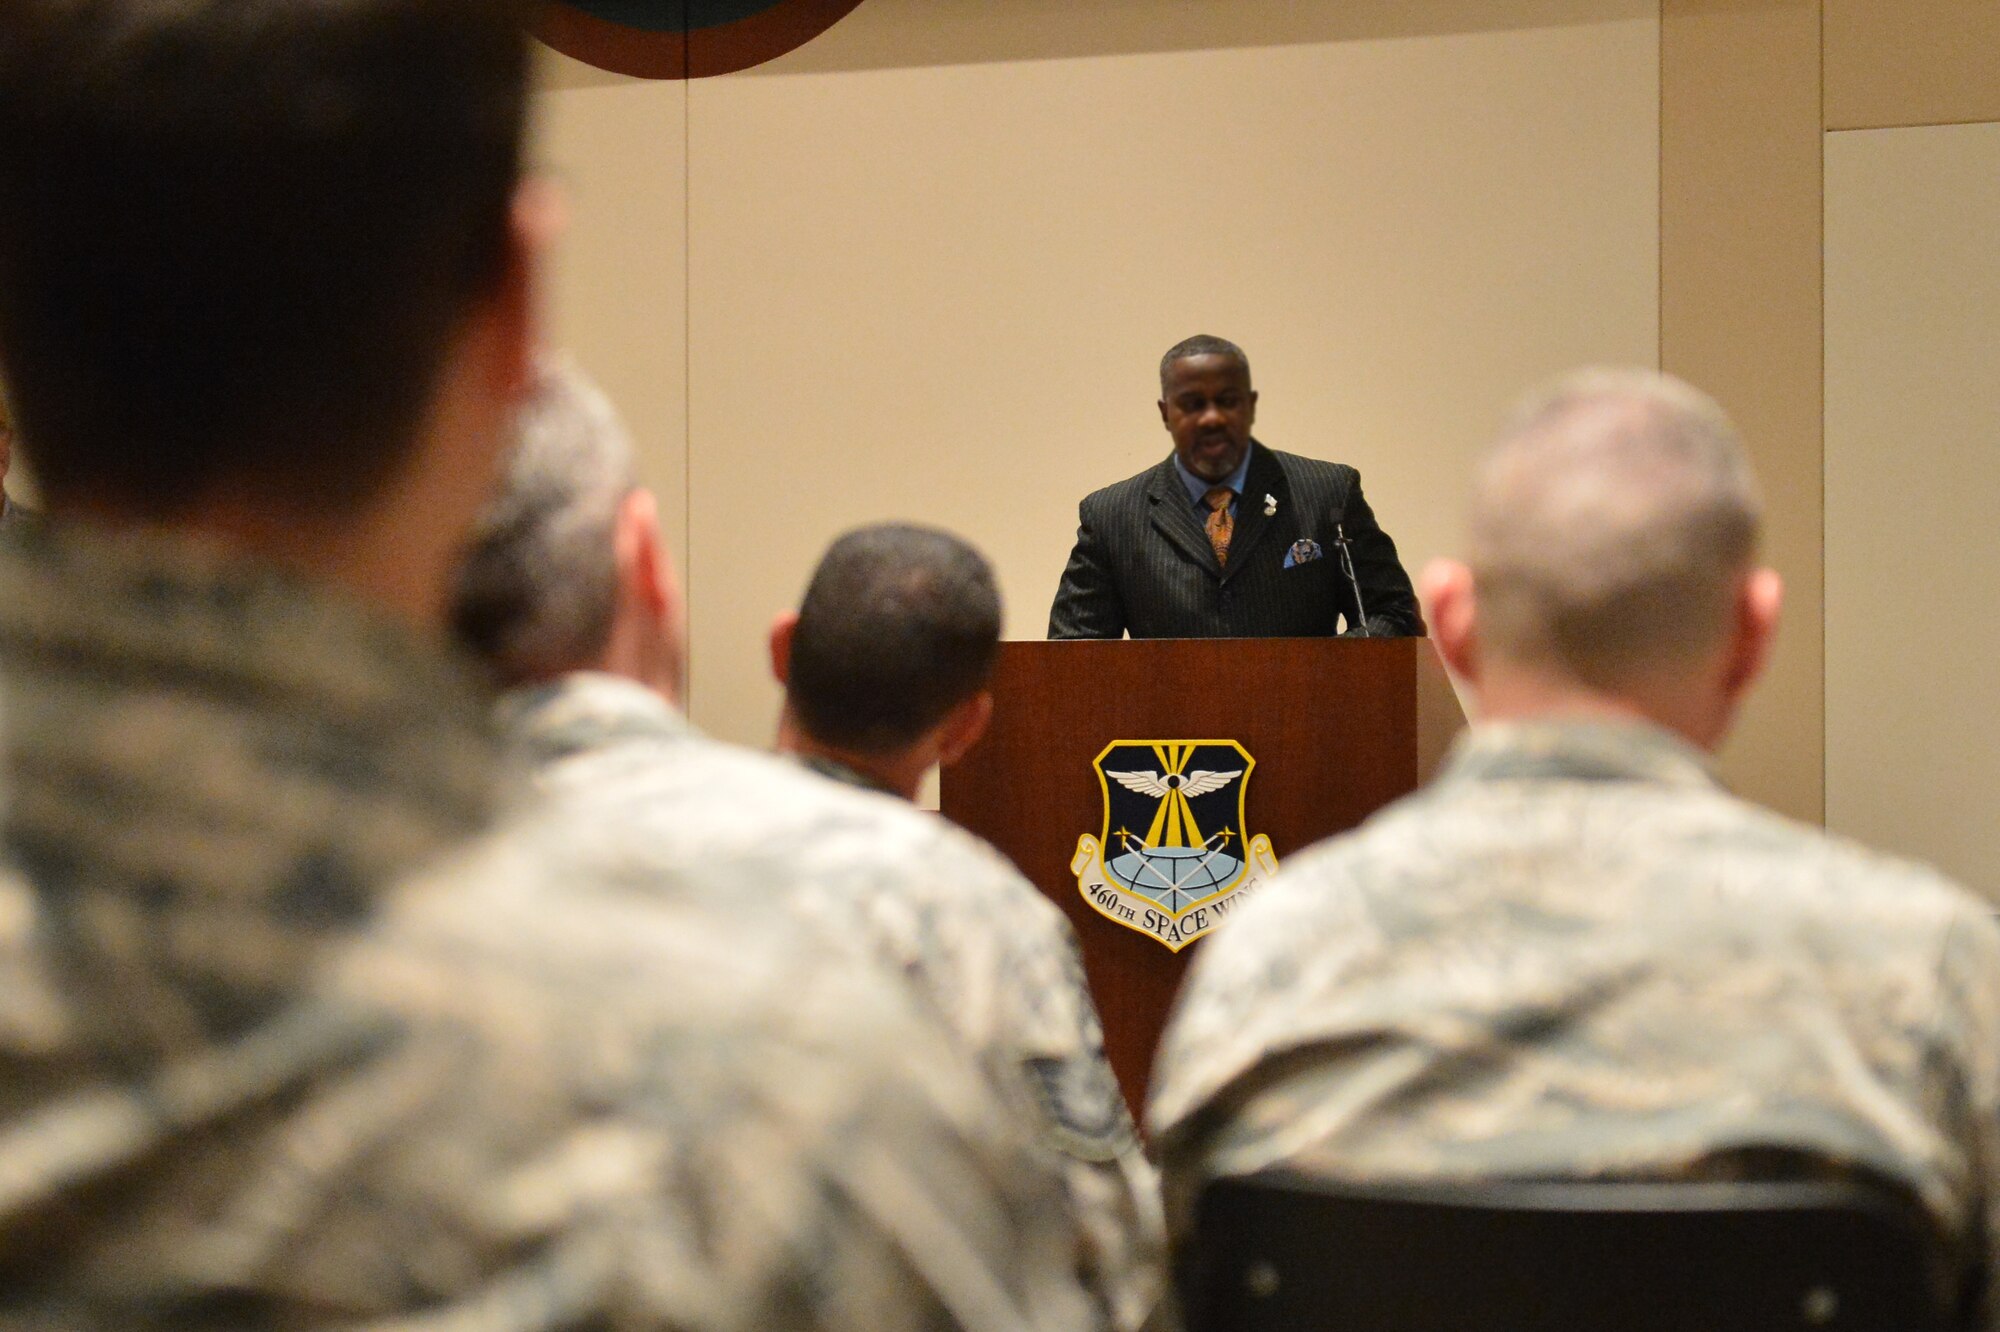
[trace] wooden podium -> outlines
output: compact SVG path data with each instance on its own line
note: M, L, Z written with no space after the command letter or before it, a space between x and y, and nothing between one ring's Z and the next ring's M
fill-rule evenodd
M1110 920L1085 900L1071 867L1082 835L1104 835L1111 790L1093 765L1115 741L1234 740L1255 760L1243 792L1244 838L1267 835L1279 860L1357 823L1429 778L1465 719L1433 646L1425 639L1214 639L1005 642L993 682L997 708L989 733L966 758L942 774L943 814L997 846L1069 917L1080 937L1088 977L1105 1026L1107 1054L1136 1117L1142 1107L1153 1053L1183 972L1200 939L1176 952L1154 937Z

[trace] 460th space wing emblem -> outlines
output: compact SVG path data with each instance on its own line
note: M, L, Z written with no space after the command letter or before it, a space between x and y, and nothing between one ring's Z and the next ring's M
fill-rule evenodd
M1245 833L1246 784L1256 762L1239 743L1227 740L1119 740L1108 745L1093 762L1104 794L1104 824L1099 836L1081 835L1071 867L1086 900L1107 919L1151 936L1176 952L1217 926L1255 889L1275 875L1278 864L1268 836Z

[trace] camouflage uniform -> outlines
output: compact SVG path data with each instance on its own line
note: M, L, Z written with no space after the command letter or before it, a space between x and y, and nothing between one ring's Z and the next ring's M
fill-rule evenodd
M793 754L792 758L808 771L834 782L859 790L882 795L897 796L898 793L871 777L835 760L817 754Z
M1202 1182L1278 1165L1348 1179L1539 1177L1675 1178L1855 1171L1910 1187L1951 1237L1990 1245L2000 1227L2000 935L1983 904L1926 870L1880 857L1742 802L1721 791L1697 752L1648 727L1516 724L1474 730L1439 781L1347 835L1293 858L1274 885L1204 947L1164 1041L1149 1115L1161 1153L1171 1227L1183 1230Z
M485 695L400 627L282 577L131 537L118 542L39 525L0 558L0 663L5 666L9 869L0 874L0 1329L284 1328L625 1329L1072 1329L1089 1325L1053 1183L1011 1131L981 1079L899 992L835 953L686 894L638 896L579 872L575 829L523 815L494 821L496 758Z
M503 719L554 804L594 829L605 874L632 877L656 870L731 896L746 895L885 962L911 980L916 992L982 1062L997 1089L1039 1133L1066 1180L1072 1212L1086 1234L1083 1272L1113 1326L1138 1327L1154 1309L1165 1276L1156 1176L1143 1153L1102 1049L1102 1036L1073 935L1061 914L988 845L906 802L827 781L791 763L704 738L658 696L626 680L588 672L514 695L503 706Z

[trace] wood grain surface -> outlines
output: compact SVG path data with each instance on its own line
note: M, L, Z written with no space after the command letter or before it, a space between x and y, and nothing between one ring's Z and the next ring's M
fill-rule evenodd
M1106 920L1083 899L1070 866L1080 836L1103 830L1103 795L1092 762L1114 740L1228 739L1238 741L1257 761L1248 781L1244 835L1268 834L1280 860L1358 822L1416 787L1464 722L1441 666L1427 639L1234 639L1196 640L1017 642L1004 644L993 686L997 704L993 726L978 748L942 776L941 803L944 814L999 847L1067 915L1079 935L1092 990L1104 1022L1108 1055L1136 1116L1143 1102L1152 1056L1181 978L1200 941L1176 954L1149 936Z

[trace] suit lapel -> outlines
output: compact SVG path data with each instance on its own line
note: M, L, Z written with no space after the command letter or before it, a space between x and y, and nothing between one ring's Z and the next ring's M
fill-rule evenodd
M1152 473L1147 486L1151 523L1165 538L1213 576L1223 576L1204 528L1170 457Z
M1282 512L1291 501L1284 471L1268 448L1255 443L1242 494L1238 498L1228 562L1223 574L1225 584L1250 563L1252 555L1266 531L1274 523L1274 516L1267 514L1266 495L1277 501L1277 509Z

